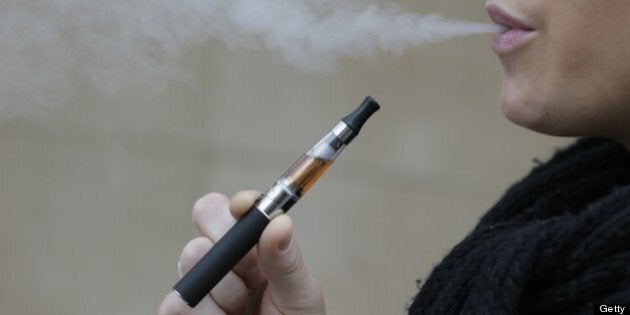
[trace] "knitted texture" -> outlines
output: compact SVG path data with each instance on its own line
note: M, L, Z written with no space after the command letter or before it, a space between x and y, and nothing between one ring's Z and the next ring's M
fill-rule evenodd
M491 210L482 217L477 227L436 266L409 308L409 314L593 314L593 303L630 303L630 154L625 147L613 141L602 139L582 139L567 149L556 153L550 161L534 168L528 176L511 187Z

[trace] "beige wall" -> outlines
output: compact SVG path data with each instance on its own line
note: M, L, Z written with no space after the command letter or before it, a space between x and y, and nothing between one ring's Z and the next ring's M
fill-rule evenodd
M424 278L441 257L472 228L481 214L501 195L507 185L525 173L535 157L544 158L567 140L545 137L513 126L502 117L497 103L502 70L489 48L491 36L476 36L415 50L398 57L385 55L371 62L345 60L337 73L319 76L299 73L272 54L256 51L229 51L218 41L183 56L182 66L193 70L196 86L176 82L154 97L132 87L114 96L103 95L88 87L68 105L20 118L0 126L0 314L152 314L177 277L175 267L180 249L193 235L189 213L195 199L212 190L230 194L246 187L264 190L306 149L369 93L384 106L310 194L293 211L297 236L309 266L324 290L330 314L401 314L415 291L415 279ZM411 8L479 21L485 20L481 1L433 1L406 1Z

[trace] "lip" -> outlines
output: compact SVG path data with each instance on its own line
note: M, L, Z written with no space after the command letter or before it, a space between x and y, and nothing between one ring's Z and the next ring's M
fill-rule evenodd
M497 24L504 27L504 31L495 35L493 43L493 50L499 55L506 55L516 51L523 46L533 38L536 32L535 28L527 23L511 15L495 4L489 4L486 8L489 16L492 21Z

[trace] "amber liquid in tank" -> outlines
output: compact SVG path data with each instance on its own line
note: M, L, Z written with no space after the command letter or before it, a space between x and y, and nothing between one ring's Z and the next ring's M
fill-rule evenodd
M297 195L301 197L305 193L313 186L325 171L329 168L333 161L311 156L306 154L301 157L282 177L288 181L290 187L294 189Z

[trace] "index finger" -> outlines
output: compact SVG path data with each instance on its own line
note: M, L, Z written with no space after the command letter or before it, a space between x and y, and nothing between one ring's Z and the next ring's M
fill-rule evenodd
M240 191L236 193L231 197L230 204L230 212L235 218L239 218L247 212L252 206L258 198L262 195L260 191L254 190L248 190L244 191Z

